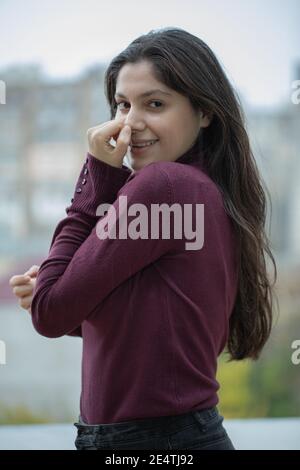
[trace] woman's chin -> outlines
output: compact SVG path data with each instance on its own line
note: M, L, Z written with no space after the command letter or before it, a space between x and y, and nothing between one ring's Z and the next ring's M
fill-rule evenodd
M146 166L148 165L144 162L139 161L133 158L131 161L131 166L134 171L140 170L141 169Z
M130 155L130 164L133 170L136 171L143 168L153 161L149 159L148 160L140 157L141 156L136 156Z

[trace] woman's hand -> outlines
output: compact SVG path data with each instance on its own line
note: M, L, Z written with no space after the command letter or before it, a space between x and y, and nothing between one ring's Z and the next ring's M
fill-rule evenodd
M9 283L13 288L13 292L19 299L19 305L26 310L31 314L31 306L33 295L34 290L36 282L36 278L39 268L40 267L34 264L31 268L22 275L15 275L10 278Z
M88 129L87 133L88 141L88 152L97 159L109 164L109 165L121 168L123 163L123 160L128 148L128 146L131 140L131 127L125 124L123 119L118 118ZM112 137L116 142L116 148L109 143Z

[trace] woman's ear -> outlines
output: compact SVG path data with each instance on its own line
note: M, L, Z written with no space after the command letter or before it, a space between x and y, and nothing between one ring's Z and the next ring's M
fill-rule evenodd
M213 114L208 112L204 114L204 112L200 111L199 116L199 124L200 128L205 128L209 126L211 122L213 115Z

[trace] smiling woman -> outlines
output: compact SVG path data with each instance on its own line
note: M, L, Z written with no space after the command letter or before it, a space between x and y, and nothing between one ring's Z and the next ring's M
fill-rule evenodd
M192 106L189 98L162 83L156 78L157 73L151 60L141 60L136 62L123 64L116 81L116 91L114 95L117 110L115 118L123 118L125 123L131 126L132 134L130 149L131 167L135 170L140 169L152 162L159 161L174 161L191 147L191 143L195 142L201 128L208 127L211 118L203 115L201 109L195 110ZM127 101L120 101L120 97L125 99Z
M272 287L266 267L266 254L276 266L265 232L266 197L244 125L242 110L236 95L213 52L201 39L179 28L165 28L140 36L111 61L105 75L105 91L111 111L111 120L88 130L88 153L77 182L72 203L66 210L67 216L58 223L53 235L48 257L39 267L31 307L33 327L41 334L50 338L66 335L81 336L83 341L82 387L75 445L77 449L182 449L234 450L217 408L219 383L216 378L218 357L226 348L231 360L257 359L270 335L272 323ZM154 206L182 209L204 206L204 243L193 250L187 249L188 233L178 231L183 218L174 221L172 234L167 238L159 227L157 237L145 237L135 229L133 236L97 237L97 222L105 219L105 215L96 213L99 205L112 206L115 211L115 223L121 223L123 214L119 207L125 197L132 212L142 206L146 208L147 218ZM132 171L121 163L129 147ZM198 218L193 210L190 225L195 228ZM116 140L115 148L110 143L111 137ZM163 219L170 215L170 210L164 212Z

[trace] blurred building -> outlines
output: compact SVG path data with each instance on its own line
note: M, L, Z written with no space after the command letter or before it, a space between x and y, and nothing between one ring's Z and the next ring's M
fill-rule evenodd
M71 80L48 81L38 66L23 66L11 68L1 72L1 79L5 81L7 88L6 104L0 107L0 195L1 199L0 226L2 253L14 255L37 254L44 250L55 225L65 214L64 209L70 202L76 180L87 151L86 132L88 128L109 119L109 113L103 90L105 65L99 65L86 70L82 75ZM278 255L292 259L300 253L300 196L299 192L300 162L299 156L300 142L300 105L295 105L290 101L278 111L246 110L250 136L257 161L272 196L272 209L271 238ZM300 76L300 64L295 67L295 77Z
M300 169L300 105L293 104L291 100L285 106L275 112L265 111L253 112L247 115L252 143L255 155L265 182L270 192L272 206L270 231L272 243L278 255L287 262L299 261L300 253L300 187L299 183Z
M104 67L100 66L90 69L75 79L67 81L48 81L37 67L22 67L10 69L1 73L1 78L5 81L7 89L5 105L0 106L0 195L1 199L0 226L2 254L25 255L27 250L38 253L43 247L42 240L49 237L59 219L65 216L64 209L70 202L78 175L85 158L87 149L86 132L88 128L109 119L109 115L103 90L103 81Z

